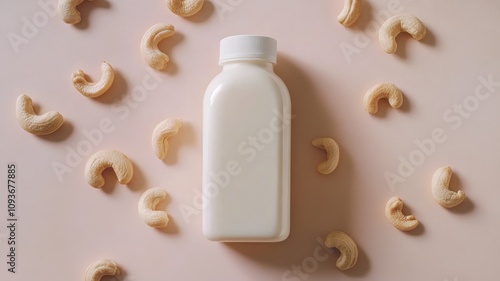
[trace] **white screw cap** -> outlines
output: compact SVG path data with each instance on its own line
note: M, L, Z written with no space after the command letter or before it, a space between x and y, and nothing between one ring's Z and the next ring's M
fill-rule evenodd
M220 45L220 51L219 64L234 60L263 60L271 62L275 64L277 59L277 41L274 39L269 37L254 35L238 35L227 37L221 40Z

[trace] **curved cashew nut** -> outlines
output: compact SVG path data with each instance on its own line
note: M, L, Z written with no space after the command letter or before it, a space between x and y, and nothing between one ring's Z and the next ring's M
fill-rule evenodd
M402 231L409 231L414 229L419 225L419 221L412 215L405 216L402 212L403 204L404 206L403 202L399 197L395 196L390 198L387 203L385 209L385 214L387 218L393 226Z
M176 135L183 124L181 119L177 118L167 118L158 124L155 128L152 135L152 144L153 150L157 157L161 160L165 159L169 147L168 140L169 137Z
M448 166L437 169L433 175L432 180L432 192L435 199L440 205L446 208L451 208L456 206L463 202L465 198L465 194L461 189L457 192L452 191L448 189L452 174L452 169Z
M393 108L399 108L403 103L403 94L394 84L390 83L380 83L368 90L365 94L363 103L365 110L371 114L375 114L378 110L378 101L382 98L388 99L389 104Z
M133 166L131 162L127 157L127 156L120 152L112 150L101 150L92 155L87 161L85 169L85 177L88 183L95 188L100 188L104 185L105 181L101 173L107 168L111 167L114 171L118 179L119 183L124 184L129 183L132 178L133 174Z
M85 79L85 74L82 70L78 70L72 74L72 79L74 87L83 95L87 97L93 98L98 97L105 93L111 86L114 80L114 71L111 65L107 62L103 62L101 66L102 75L100 81L95 83L89 82Z
M192 16L193 15L200 11L204 3L204 0L167 0L167 4L170 10L175 14L179 16L186 17Z
M358 18L361 12L362 0L344 0L344 7L340 14L339 14L337 18L338 22L345 26L349 26L353 24Z
M397 45L396 40L397 35L402 32L406 32L410 34L414 39L419 40L423 39L426 34L426 29L422 22L416 17L412 15L406 14L399 15L395 15L391 17L384 22L379 30L379 42L382 48L386 53L391 54L395 53L397 49Z
M349 236L345 233L340 231L332 231L326 236L324 243L326 247L331 248L337 248L340 252L340 256L336 262L336 267L342 270L346 270L352 267L356 264L358 256L358 249L356 244L354 240Z
M16 103L16 114L18 122L23 129L28 132L37 135L46 135L52 133L58 129L64 123L64 119L62 115L58 112L52 111L46 113L42 115L36 115L33 109L32 104L32 100L28 95L23 94L18 97Z
M139 216L145 223L151 227L157 228L161 228L166 227L169 221L168 215L165 211L155 210L156 205L161 201L165 199L167 195L167 193L164 189L160 188L152 188L145 191L142 195L139 200L138 207Z
M121 274L115 262L106 259L102 259L89 265L86 271L85 277L85 281L98 281L105 275L117 275Z
M171 36L175 34L174 26L161 23L158 23L149 28L144 35L141 42L141 51L143 58L148 65L153 68L157 70L161 70L165 68L169 60L169 57L158 49L158 43L164 39Z
M75 8L85 0L59 0L58 3L58 12L61 18L65 23L70 24L76 24L80 22L81 21L81 17L80 12ZM88 0L91 1L93 0Z
M339 147L337 143L331 138L319 138L312 141L312 144L316 147L323 149L327 152L327 159L319 164L317 167L318 172L322 174L329 174L333 172L336 168L338 164L340 155Z

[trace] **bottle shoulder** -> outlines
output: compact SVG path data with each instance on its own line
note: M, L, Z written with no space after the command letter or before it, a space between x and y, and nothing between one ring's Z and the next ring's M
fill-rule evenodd
M240 89L247 88L255 89L256 88L273 90L277 90L280 92L288 94L288 90L282 80L272 71L256 67L249 66L242 64L241 66L235 67L228 70L224 70L214 77L207 87L205 94L208 95L228 89L231 90L236 87Z

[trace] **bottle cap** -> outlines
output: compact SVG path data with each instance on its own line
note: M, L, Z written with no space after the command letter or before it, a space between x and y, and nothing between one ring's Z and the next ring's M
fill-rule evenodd
M219 64L233 60L253 60L258 59L276 63L277 57L277 41L274 39L269 37L254 35L238 35L227 37L221 40L220 45L220 51Z

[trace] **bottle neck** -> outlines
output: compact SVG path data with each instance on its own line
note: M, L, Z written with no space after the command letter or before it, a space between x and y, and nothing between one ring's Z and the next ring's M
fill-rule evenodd
M242 65L243 64L261 68L267 71L273 72L273 68L274 64L271 62L263 60L253 60L246 59L244 60L233 60L221 63L220 65L223 67L223 70L226 70L234 68Z

